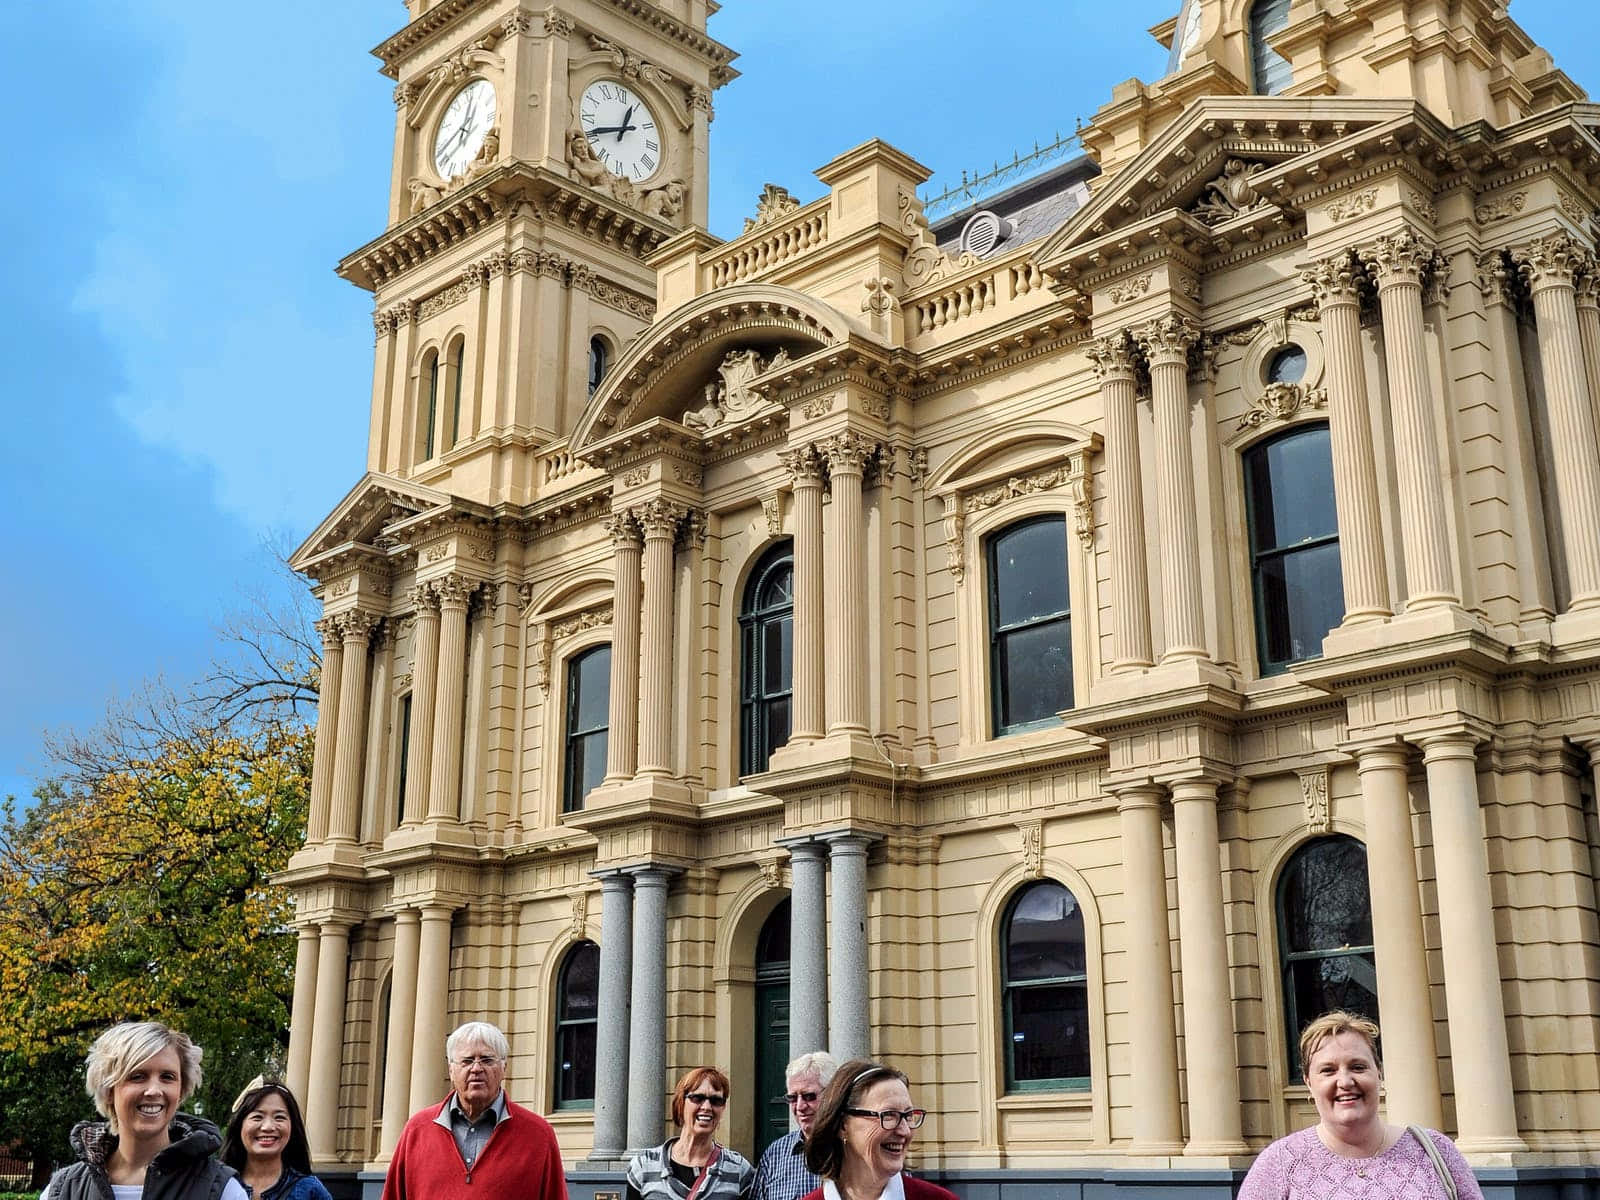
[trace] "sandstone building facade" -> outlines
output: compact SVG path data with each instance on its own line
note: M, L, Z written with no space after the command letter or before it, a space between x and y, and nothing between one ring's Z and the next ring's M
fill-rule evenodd
M706 33L712 0L408 0L408 24L376 50L397 89L389 226L339 268L375 296L376 347L367 472L294 557L322 596L325 659L308 842L285 873L300 913L290 1068L324 1177L372 1192L408 1113L444 1095L443 1035L463 1018L489 1017L511 1035L510 1091L555 1123L578 1195L614 1189L619 1160L664 1136L666 1091L684 1066L716 1061L735 1079L727 1140L751 1153L782 1128L781 1067L791 1049L878 1054L906 1068L931 1116L916 1141L919 1169L969 1194L1132 1195L1151 1183L1224 1197L1262 1144L1313 1119L1293 1061L1297 1024L1334 1003L1376 1011L1384 1026L1390 1115L1449 1130L1498 1195L1580 1197L1600 1186L1600 839L1593 774L1600 757L1600 111L1491 0L1191 0L1154 34L1173 49L1164 79L1120 84L1081 135L1084 154L930 225L914 158L874 141L827 162L812 204L770 186L739 238L706 234L708 122L734 53Z

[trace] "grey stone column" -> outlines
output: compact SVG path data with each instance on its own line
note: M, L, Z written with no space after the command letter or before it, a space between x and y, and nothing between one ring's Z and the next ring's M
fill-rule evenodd
M790 1057L828 1048L828 998L826 880L826 848L808 839L784 842L790 854L792 879L790 985Z
M840 1062L871 1055L870 1036L866 922L868 909L866 871L866 858L869 836L846 832L827 836L832 868L832 934L829 1009L829 1050Z
M630 1030L633 921L633 879L622 871L602 871L592 873L602 881L602 924L599 968L596 1043L593 1160L621 1160L627 1147Z
M627 1152L630 1156L661 1142L665 1108L666 1028L667 891L675 869L649 865L633 869L634 885L633 970L629 1049Z

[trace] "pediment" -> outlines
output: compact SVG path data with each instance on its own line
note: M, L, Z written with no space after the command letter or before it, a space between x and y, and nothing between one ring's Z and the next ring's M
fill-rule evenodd
M773 406L749 387L754 381L818 350L856 340L878 341L872 333L827 304L795 290L766 283L723 289L690 301L646 330L624 352L595 393L575 429L570 444L575 455L626 430L661 417L694 433L705 434L729 427L762 408Z
M374 552L384 552L384 531L393 524L451 504L449 494L385 474L368 472L351 490L290 557L290 565L294 570L316 575L318 566L330 558L358 547L365 547Z

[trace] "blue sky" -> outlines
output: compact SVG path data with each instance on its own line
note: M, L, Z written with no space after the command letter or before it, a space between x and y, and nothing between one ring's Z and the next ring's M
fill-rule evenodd
M0 34L12 52L1 90L9 120L10 183L0 193L5 226L0 348L17 384L8 404L11 458L0 480L0 501L11 514L0 619L0 794L27 795L44 772L41 731L92 725L110 700L159 675L181 687L215 655L217 625L275 582L272 546L292 549L353 483L363 468L372 348L369 296L333 276L334 262L382 230L393 127L392 87L367 52L404 20L399 0L280 0L272 5L191 0L14 1L0 6ZM984 0L726 0L710 31L739 52L742 77L718 93L712 142L711 229L731 236L768 180L808 200L822 191L810 172L847 147L878 135L934 168L940 183L1070 129L1128 76L1159 77L1166 54L1144 30L1177 12L1178 0ZM1600 91L1600 52L1590 0L1518 0L1513 13L1581 85Z

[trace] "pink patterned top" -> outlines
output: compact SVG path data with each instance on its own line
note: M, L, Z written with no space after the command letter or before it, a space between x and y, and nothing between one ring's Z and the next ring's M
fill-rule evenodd
M1322 1144L1314 1127L1293 1133L1271 1144L1256 1158L1238 1194L1238 1200L1446 1200L1447 1194L1427 1153L1412 1135L1406 1132L1390 1149L1368 1159L1335 1155ZM1468 1165L1447 1135L1428 1131L1456 1183L1459 1200L1483 1200L1480 1187Z

